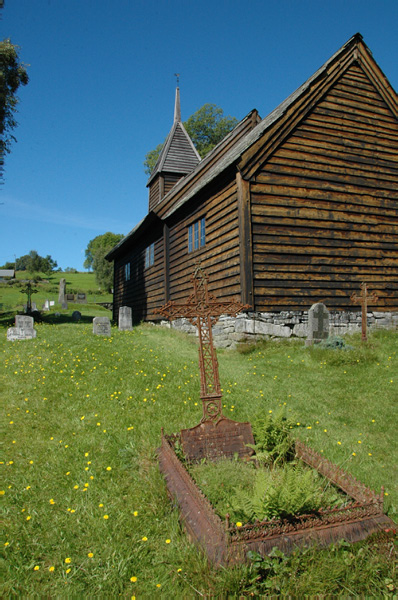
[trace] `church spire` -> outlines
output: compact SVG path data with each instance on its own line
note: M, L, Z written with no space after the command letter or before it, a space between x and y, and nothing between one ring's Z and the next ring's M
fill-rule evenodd
M174 114L174 123L179 122L181 122L181 116L180 97L180 91L178 86L176 89L175 103Z

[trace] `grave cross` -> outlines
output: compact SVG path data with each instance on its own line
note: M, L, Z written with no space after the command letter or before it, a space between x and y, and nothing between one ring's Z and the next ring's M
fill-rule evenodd
M26 293L27 295L27 306L26 310L28 314L32 312L32 305L31 298L32 294L39 292L38 291L38 290L33 288L31 283L30 281L26 284L26 288L21 289L21 293Z
M201 388L201 396L203 407L203 416L200 422L211 421L216 423L223 418L221 406L221 400L222 396L219 377L217 357L213 343L212 328L221 315L235 316L240 312L251 307L234 300L226 301L219 301L208 292L208 279L200 265L197 265L191 279L194 290L185 304L170 301L160 308L155 310L156 314L161 314L169 320L182 317L186 318L198 329L199 343L199 361Z
M367 307L368 303L376 304L378 299L377 295L373 292L369 293L367 288L367 284L363 282L360 286L361 290L360 295L354 292L351 296L351 302L361 305L362 313L362 341L367 341Z

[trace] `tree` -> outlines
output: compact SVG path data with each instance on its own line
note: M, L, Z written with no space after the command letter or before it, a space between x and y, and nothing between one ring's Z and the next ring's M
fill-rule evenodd
M222 109L216 105L207 103L192 115L184 124L185 128L192 141L202 159L211 150L235 127L238 122L235 117L225 116ZM144 165L145 173L149 175L152 171L156 163L164 144L160 144L154 149L147 153L145 158Z
M16 93L20 85L27 85L29 78L25 66L19 62L19 47L12 44L10 39L4 39L0 44L0 180L3 176L4 153L10 153L11 142L17 140L11 132L16 128L17 124L15 117L19 100Z
M84 267L88 270L93 269L99 287L109 292L111 291L113 284L113 264L105 259L106 254L124 237L122 234L116 234L109 232L98 236L89 242L85 254L86 258L84 262Z
M36 250L31 250L28 255L17 258L16 263L16 271L28 271L33 273L38 272L42 272L46 274L49 274L55 270L58 266L56 261L49 255L45 257L41 257Z

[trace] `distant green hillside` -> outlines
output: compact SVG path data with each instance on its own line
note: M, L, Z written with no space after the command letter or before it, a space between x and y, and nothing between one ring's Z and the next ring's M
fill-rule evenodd
M39 274L40 278L32 286L38 291L32 295L32 302L35 302L40 311L46 299L55 302L52 312L56 311L61 312L70 312L76 309L84 314L88 312L94 316L93 310L103 314L103 309L97 305L97 303L112 302L112 295L101 291L98 287L93 273L82 272L80 273L67 273L57 272L49 276L42 273ZM29 273L25 271L21 271L16 273L16 280L4 282L0 282L0 312L4 316L6 312L12 318L12 314L22 310L27 301L27 295L21 291L29 280L33 281L36 274ZM61 311L61 307L58 303L59 283L61 278L65 278L66 282L66 293L85 293L87 297L87 305L80 304L68 303L68 311ZM109 309L106 314L111 315Z

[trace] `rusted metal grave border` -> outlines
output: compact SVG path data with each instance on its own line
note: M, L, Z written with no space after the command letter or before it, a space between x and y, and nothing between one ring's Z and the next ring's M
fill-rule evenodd
M162 429L161 446L158 450L160 469L164 476L169 494L176 501L188 534L192 540L203 549L214 566L223 566L247 560L247 553L250 549L265 556L275 547L288 554L298 547L306 547L313 544L324 547L343 538L350 542L363 540L371 534L382 529L395 527L394 522L383 513L383 502L384 490L377 494L339 467L332 463L300 441L296 441L296 454L304 462L324 476L353 499L352 503L342 509L322 510L312 515L301 515L293 520L276 520L252 523L238 528L221 519L215 512L210 502L196 484L174 451L174 443L180 436L166 436Z

